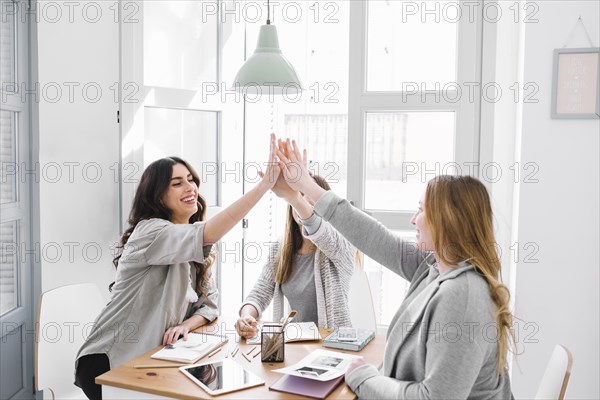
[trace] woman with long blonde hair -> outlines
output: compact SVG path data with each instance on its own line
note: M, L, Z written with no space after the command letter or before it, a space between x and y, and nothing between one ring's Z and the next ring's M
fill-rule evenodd
M362 252L410 282L408 293L389 326L382 370L359 360L351 364L346 373L346 382L360 398L426 399L433 398L456 399L505 399L513 397L507 372L507 358L513 339L511 333L512 315L509 309L509 291L500 281L500 262L496 253L491 205L487 190L479 180L468 176L439 176L429 181L417 212L411 220L417 231L417 245L405 241L373 219L330 191L326 191L307 178L307 170L301 165L297 144L288 142L278 153L282 174L293 189L301 191L314 202L314 211L333 226Z

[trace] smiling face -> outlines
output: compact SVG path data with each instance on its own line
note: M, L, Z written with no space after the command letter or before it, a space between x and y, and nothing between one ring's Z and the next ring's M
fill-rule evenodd
M194 181L192 175L185 165L181 164L175 164L172 168L172 175L169 187L162 198L162 202L171 212L171 222L178 224L187 224L191 216L198 211L198 187Z
M419 207L417 212L412 216L411 223L416 226L417 236L416 234L417 241L417 245L420 250L429 251L434 250L434 246L433 241L431 237L430 230L427 222L426 215L424 208L424 194L419 202Z

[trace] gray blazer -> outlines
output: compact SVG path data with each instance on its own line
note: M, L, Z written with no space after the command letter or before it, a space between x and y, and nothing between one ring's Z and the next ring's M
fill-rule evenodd
M495 323L495 309L486 280L469 263L461 263L454 269L440 276L434 265L435 260L430 253L421 252L412 244L395 235L377 221L355 208L332 192L327 192L314 206L315 212L327 220L357 248L376 261L411 282L407 295L389 326L383 366L380 371L368 364L356 369L346 377L346 382L360 398L427 399L433 398L450 399L508 399L513 397L507 372L499 377L496 372L497 350Z
M161 344L164 333L169 327L176 326L193 314L201 315L211 322L220 314L217 307L218 291L212 279L204 286L205 296L201 296L196 303L186 302L185 297L190 278L190 261L202 262L209 253L212 246L203 246L204 221L191 224L174 224L164 219L148 219L140 222L133 231L119 261L111 299L97 318L86 341L79 351L77 358L90 354L106 354L113 368ZM192 285L195 285L195 273L191 274Z

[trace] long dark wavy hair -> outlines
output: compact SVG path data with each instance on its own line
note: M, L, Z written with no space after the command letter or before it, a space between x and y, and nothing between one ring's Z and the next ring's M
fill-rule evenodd
M198 175L193 167L181 158L173 156L156 160L148 166L143 173L138 186L128 220L129 227L124 232L117 247L117 253L113 260L113 265L117 268L124 248L136 226L142 221L153 218L158 218L171 221L172 211L163 204L162 199L169 188L172 177L173 165L182 164L188 169L194 181L199 188L200 180ZM216 253L212 250L210 254L202 263L193 261L189 263L196 269L196 291L202 295L206 294L202 285L208 281L210 268L215 260ZM198 211L190 217L189 224L199 221L206 221L206 200L199 194L198 199ZM111 291L115 282L108 286Z

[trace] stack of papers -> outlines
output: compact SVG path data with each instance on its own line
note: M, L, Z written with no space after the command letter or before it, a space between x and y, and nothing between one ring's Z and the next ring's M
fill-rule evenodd
M355 351L359 351L363 349L375 336L375 332L371 330L363 329L357 329L356 340L349 341L345 340L340 340L338 336L338 330L335 331L324 339L323 340L323 346L326 347Z

